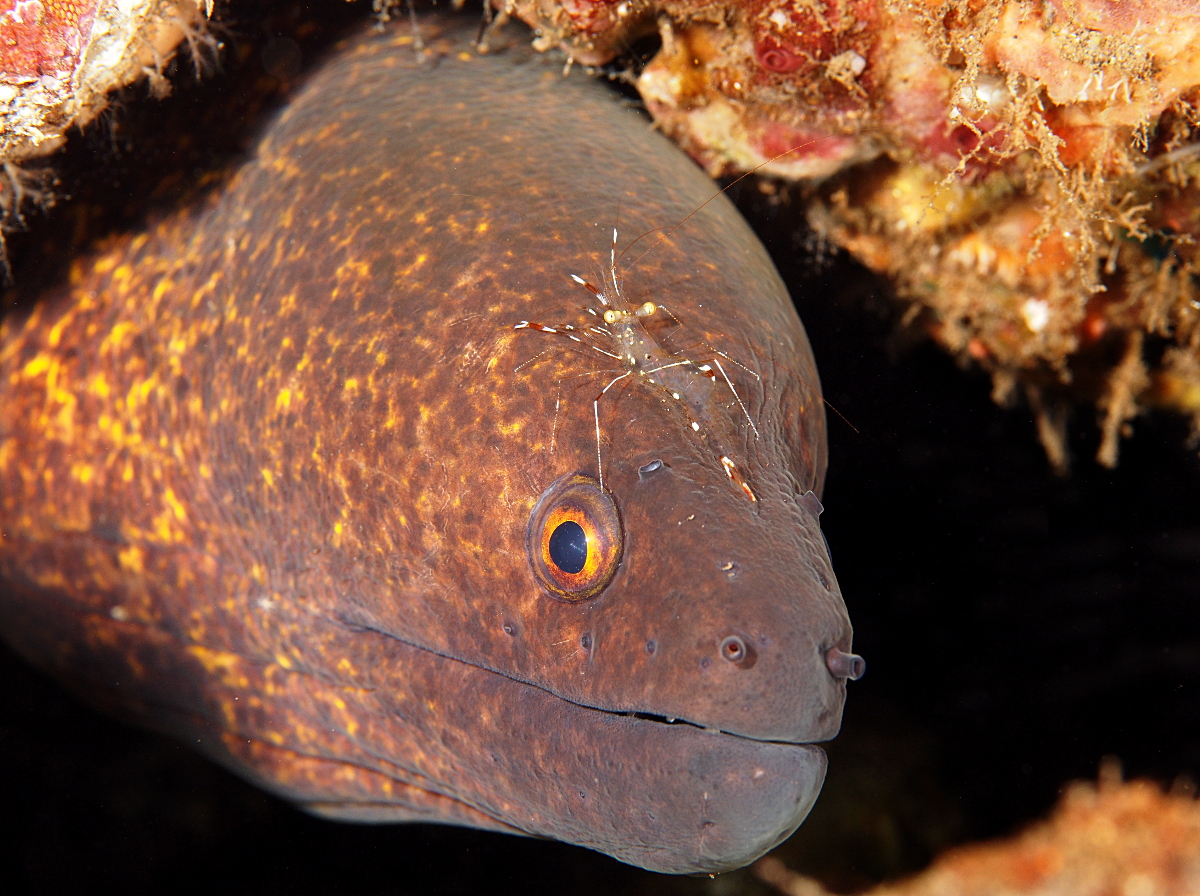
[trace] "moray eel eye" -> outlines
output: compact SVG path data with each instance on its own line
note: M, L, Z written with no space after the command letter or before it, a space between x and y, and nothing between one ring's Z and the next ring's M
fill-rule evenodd
M527 546L531 565L540 583L552 597L569 602L578 602L595 596L610 582L620 562L623 544L623 532L615 501L591 477L573 473L558 480L545 491L533 509L527 535Z
M580 573L586 565L588 546L587 537L583 528L573 520L567 520L558 524L550 535L548 545L551 564L563 572L573 575Z

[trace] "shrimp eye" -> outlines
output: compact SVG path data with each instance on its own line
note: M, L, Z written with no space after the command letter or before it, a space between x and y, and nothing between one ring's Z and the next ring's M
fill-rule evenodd
M592 478L579 474L572 474L559 479L545 491L533 509L527 533L527 548L531 565L540 583L552 597L569 602L579 602L595 596L610 582L620 562L623 545L623 531L616 505L611 496Z

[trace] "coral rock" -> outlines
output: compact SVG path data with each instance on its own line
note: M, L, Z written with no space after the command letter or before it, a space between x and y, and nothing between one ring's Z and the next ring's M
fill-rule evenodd
M201 18L212 12L210 0L0 0L0 160L5 176L0 182L0 226L20 215L21 200L37 193L28 186L18 165L25 160L50 153L61 144L70 125L84 125L106 108L108 92L146 76L159 94L168 89L161 70L181 40L196 41Z
M1200 891L1200 806L1188 791L1164 794L1158 786L1147 782L1120 783L1119 772L1102 772L1100 786L1080 783L1070 785L1052 816L1011 840L962 847L940 856L928 870L906 881L884 885L870 891L868 896L999 896L1117 896L1189 896ZM789 896L827 896L827 891L816 881L788 870L778 859L767 857L754 866L758 877Z

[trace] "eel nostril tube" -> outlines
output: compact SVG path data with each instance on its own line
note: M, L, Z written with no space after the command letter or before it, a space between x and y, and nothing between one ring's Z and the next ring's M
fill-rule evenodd
M829 671L835 678L840 679L858 680L865 672L865 660L859 655L844 652L836 647L831 647L824 655L825 663Z

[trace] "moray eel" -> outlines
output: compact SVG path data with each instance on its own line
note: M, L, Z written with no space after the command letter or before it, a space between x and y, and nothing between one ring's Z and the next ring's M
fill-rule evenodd
M3 323L0 338L0 629L13 648L99 705L176 735L253 781L321 816L360 821L433 821L557 838L660 872L713 872L746 864L793 832L817 798L827 762L816 744L838 733L847 682L862 670L817 517L826 463L825 417L807 337L768 255L713 183L602 86L539 59L518 44L484 55L472 47L474 24L426 18L424 59L403 28L349 39L318 69L264 134L252 158L207 197L75 263L69 283Z

